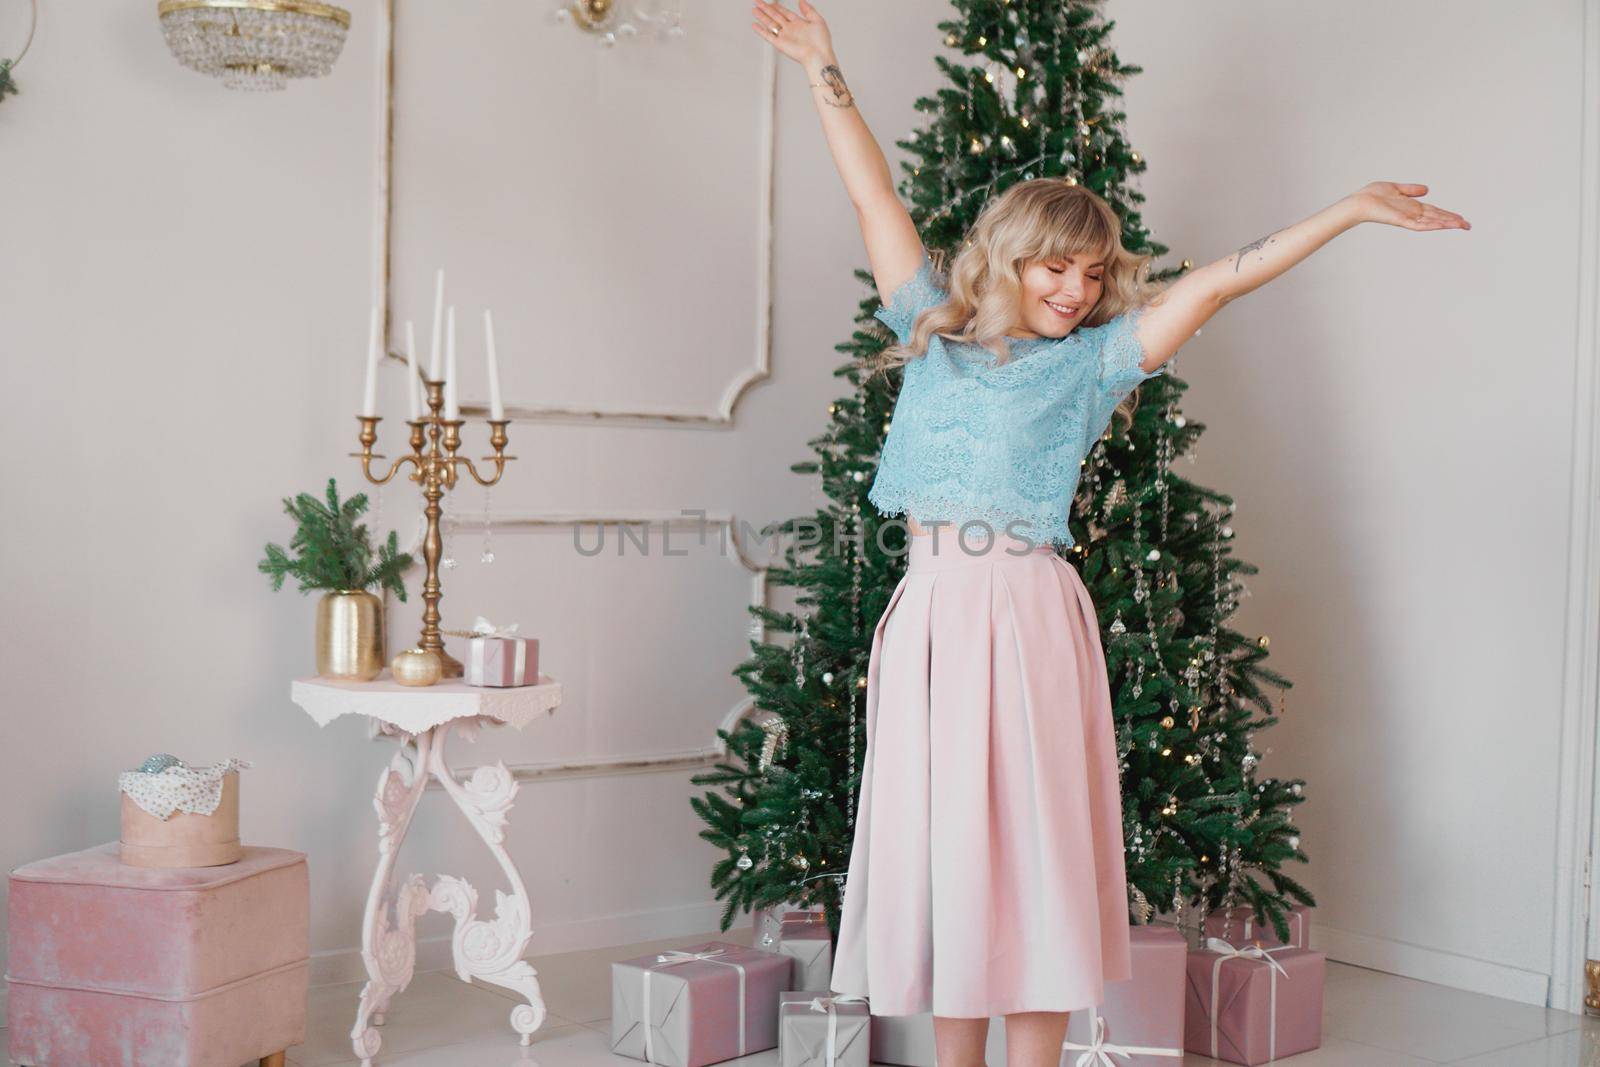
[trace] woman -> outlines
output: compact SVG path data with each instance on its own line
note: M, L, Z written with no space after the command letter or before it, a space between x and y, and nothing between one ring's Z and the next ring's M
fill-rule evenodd
M1121 248L1119 220L1103 198L1058 178L1018 182L984 206L943 281L937 276L838 65L825 19L805 0L795 10L755 0L753 29L807 74L829 148L857 214L883 308L878 314L899 339L882 362L906 368L869 500L884 514L909 518L909 566L876 626L867 673L865 759L831 989L868 997L873 1015L933 1014L939 1067L981 1065L990 1016L1005 1016L1007 1060L1014 1067L1056 1067L1070 1011L1102 1004L1105 984L1131 977L1120 787L1109 688L1094 606L1075 568L1060 556L1081 464L1118 407L1223 305L1269 281L1354 224L1376 221L1417 231L1471 227L1461 215L1418 201L1426 186L1376 181L1293 226L1268 235L1158 290L1146 281L1148 259Z

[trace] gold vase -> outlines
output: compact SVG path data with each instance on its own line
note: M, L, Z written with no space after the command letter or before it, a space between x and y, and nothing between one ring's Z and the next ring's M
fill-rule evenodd
M384 666L384 639L382 623L382 602L375 594L362 590L339 590L325 593L318 603L316 621L316 662L318 675L327 678L364 681L374 679Z

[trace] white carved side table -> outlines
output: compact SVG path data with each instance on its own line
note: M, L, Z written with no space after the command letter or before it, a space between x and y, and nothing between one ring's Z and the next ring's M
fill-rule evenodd
M370 683L311 678L294 680L290 697L321 726L344 714L365 715L377 721L381 732L397 737L401 746L379 778L375 801L378 817L378 861L367 900L362 931L362 951L369 978L361 994L351 1038L356 1055L369 1067L382 1042L378 1031L393 995L407 988L415 969L415 919L433 909L455 917L452 951L456 972L464 982L476 977L517 992L529 1002L515 1006L509 1020L526 1046L547 1015L535 969L521 957L531 936L530 906L524 882L503 845L505 825L519 785L502 762L478 767L466 781L458 781L446 763L445 744L451 729L471 741L481 726L507 724L520 729L539 715L553 712L562 699L562 685L541 674L538 685L483 689L453 679L428 687L402 687L385 672ZM461 878L440 874L429 890L421 874L412 874L391 893L394 862L430 776L435 778L494 855L511 886L510 894L496 889L494 919L477 918L477 891Z

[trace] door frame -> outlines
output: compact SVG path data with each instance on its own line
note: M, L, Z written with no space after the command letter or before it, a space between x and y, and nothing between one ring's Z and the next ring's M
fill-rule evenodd
M1584 3L1579 235L1577 352L1573 406L1574 428L1566 653L1560 730L1555 867L1549 1007L1582 1013L1585 993L1584 966L1586 959L1600 959L1600 924L1589 921L1600 914L1600 880L1592 876L1593 857L1600 853L1600 794L1596 780L1600 740L1600 428L1595 424L1600 416L1600 0L1588 0Z

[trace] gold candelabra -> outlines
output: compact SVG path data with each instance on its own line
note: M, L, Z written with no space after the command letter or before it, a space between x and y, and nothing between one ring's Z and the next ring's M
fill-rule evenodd
M444 382L424 379L428 413L419 419L406 421L410 429L410 454L398 457L382 477L374 476L371 462L388 458L373 452L380 416L359 415L361 452L350 454L361 459L363 471L368 481L379 486L388 483L408 463L414 468L408 477L420 485L425 499L426 532L423 543L426 576L423 585L424 609L419 647L436 652L443 662L445 677L461 677L463 665L444 651L440 625L441 585L438 572L442 551L440 527L442 497L456 485L460 464L477 483L486 487L496 484L503 474L506 462L517 457L506 455L508 419L488 419L493 456L482 457L481 462L494 464L492 477L484 477L469 457L457 455L464 420L443 418Z

